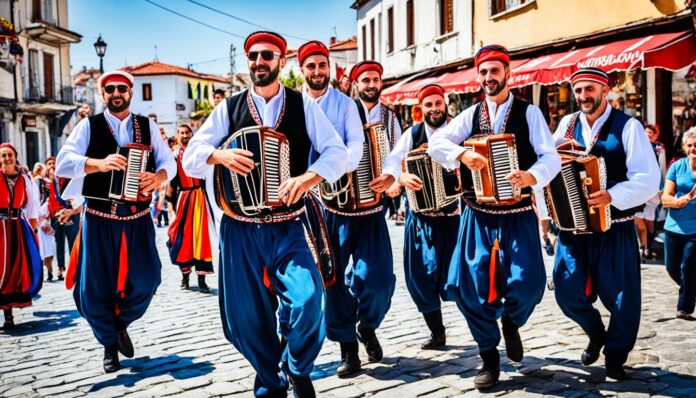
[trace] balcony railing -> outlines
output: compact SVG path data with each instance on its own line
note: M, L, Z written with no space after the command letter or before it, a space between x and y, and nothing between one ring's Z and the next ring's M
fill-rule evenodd
M63 86L57 85L54 87L52 92L49 90L42 90L42 88L37 85L31 85L30 88L25 89L24 96L24 102L35 102L44 103L48 102L69 105L73 105L75 101L74 94L74 88L71 86Z

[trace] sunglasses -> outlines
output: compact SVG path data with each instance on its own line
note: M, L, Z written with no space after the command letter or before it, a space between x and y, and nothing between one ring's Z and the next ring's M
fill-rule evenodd
M280 57L280 54L272 51L270 50L263 50L261 51L250 51L247 55L248 59L253 62L257 60L259 55L260 55L262 59L266 61L270 61L274 59L276 56Z
M113 94L117 89L119 93L123 94L128 92L129 88L127 85L108 85L104 87L104 91L108 94Z

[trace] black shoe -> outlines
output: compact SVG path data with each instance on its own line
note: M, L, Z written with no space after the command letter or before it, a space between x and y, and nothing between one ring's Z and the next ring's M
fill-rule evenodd
M480 390L492 388L498 382L500 374L499 361L500 361L498 352L496 348L485 352L481 352L480 355L483 360L483 365L474 379L475 387Z
M110 347L105 347L105 351L104 355L103 364L104 371L107 373L112 373L118 371L120 368L120 363L118 355L118 350L115 344Z
M554 247L551 243L549 238L548 237L544 237L545 247L545 253L546 251L547 255L552 256L554 255Z
M53 281L53 274L50 272L47 273L47 277L46 281L49 282Z
M340 378L346 377L351 375L361 370L361 363L357 349L356 351L350 351L342 352L341 357L342 361L336 370L336 376Z
M189 288L189 274L184 274L186 275L182 275L182 279L180 287L181 290L188 290Z
M368 362L379 362L383 357L383 351L381 346L376 336L374 329L359 324L357 330L357 337L360 342L364 345L368 355Z
M299 398L315 398L316 394L311 380L309 376L295 376L289 373L287 373L288 379L292 387L294 397Z
M518 327L512 323L507 314L504 314L501 319L503 335L505 342L507 357L514 362L520 362L523 358L523 347Z
M126 329L124 329L117 331L117 347L119 352L123 355L128 358L132 358L134 355L134 350L133 346Z
M606 377L617 381L621 381L630 380L632 379L627 373L623 367L624 366L620 366L620 367L613 368L607 367L606 370Z
M64 279L64 278L63 274L59 274L57 277L58 282L59 281L63 281Z
M208 286L205 281L205 275L198 275L198 281L199 291L202 293L209 293L210 291Z
M431 337L425 342L421 345L421 349L430 350L446 346L446 336L445 332L440 334L431 334Z
M590 340L586 348L583 352L581 356L581 361L584 366L588 366L592 364L597 361L600 355L601 348L603 347L603 343L597 343Z

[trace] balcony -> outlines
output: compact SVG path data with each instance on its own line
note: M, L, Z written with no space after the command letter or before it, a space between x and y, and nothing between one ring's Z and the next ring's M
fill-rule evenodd
M82 36L79 34L59 26L55 20L50 18L46 20L42 18L43 19L34 19L31 24L25 28L23 34L34 40L56 45L80 43Z
M55 87L43 88L37 85L31 84L24 90L23 96L24 102L19 104L22 110L29 110L38 113L45 113L63 112L75 108L75 92L73 87L56 85Z

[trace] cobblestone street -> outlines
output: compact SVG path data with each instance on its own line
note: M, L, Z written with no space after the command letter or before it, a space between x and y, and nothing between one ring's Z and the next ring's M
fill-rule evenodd
M377 333L384 348L385 358L381 363L364 365L364 370L354 378L340 379L334 376L340 355L338 344L327 340L317 361L313 377L319 397L376 397L525 396L632 396L696 397L696 324L675 319L677 288L660 264L642 265L643 304L642 321L637 344L629 359L636 380L621 383L605 382L603 366L582 367L580 355L587 342L579 327L562 314L551 291L546 290L545 297L521 332L526 355L521 364L502 363L501 384L484 395L474 389L473 378L480 363L476 348L462 315L452 303L446 304L443 309L448 338L446 350L422 351L419 346L430 334L404 286L401 256L403 229L390 223L397 286L390 311ZM168 260L165 244L166 229L157 229L163 281L146 315L128 329L137 353L134 359L122 359L123 370L105 375L102 369L103 350L94 337L85 320L79 316L70 293L61 282L46 283L32 307L15 311L16 329L0 333L0 397L48 396L59 397L94 396L98 397L225 396L250 396L254 380L253 371L244 358L224 339L220 323L217 296L217 278L210 278L211 294L200 294L193 277L190 291L179 291L180 273ZM545 255L549 276L553 259ZM361 346L361 357L367 359ZM596 363L603 365L603 357Z

